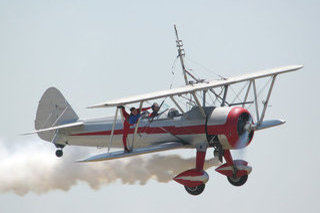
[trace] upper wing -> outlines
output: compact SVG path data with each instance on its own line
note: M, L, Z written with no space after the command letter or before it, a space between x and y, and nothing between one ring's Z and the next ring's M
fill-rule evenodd
M159 145L151 146L140 148L135 149L132 151L128 153L125 153L122 151L113 152L109 153L105 153L93 156L87 159L79 161L77 162L87 162L102 161L116 159L128 157L150 153L162 151L172 150L173 149L184 148L185 146L184 144L176 142L171 142L169 143L161 144Z
M134 103L142 101L150 100L165 97L184 94L202 90L204 90L216 87L220 87L220 86L233 84L249 80L267 77L288 72L295 71L303 67L303 65L288 65L290 66L285 66L261 71L256 73L246 74L222 80L217 80L208 82L200 83L195 84L173 89L154 92L140 95L132 96L124 98L117 99L90 106L87 108L94 108L107 107L116 106Z

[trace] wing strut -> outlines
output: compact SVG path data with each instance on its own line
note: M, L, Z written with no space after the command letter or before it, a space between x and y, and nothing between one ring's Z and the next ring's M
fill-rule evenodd
M266 101L264 103L263 109L259 122L258 120L258 124L259 126L262 122L264 118L267 106L268 106L268 104L271 94L277 75L274 75L272 78L272 82L271 82L269 90L267 96Z
M140 117L137 122L135 128L133 137L130 149L132 152L134 145L134 143L138 128L141 118L142 117ZM141 114L142 104L143 106L143 101L141 101L139 107L139 111Z
M255 79L252 80L253 84L254 97L255 101L254 99L256 111L256 117L258 123L259 120L259 113L258 106L257 97L257 93L256 88Z
M110 138L109 139L108 152L108 154L112 145L112 143L114 132L115 127L118 113L118 108L117 106L114 119L112 128Z
M171 99L178 108L183 115L185 113L181 107L178 103L173 97L174 96L170 96Z
M226 98L228 90L229 85L225 85L224 89L224 93L222 101L221 106L225 106L226 100Z
M205 107L206 103L206 96L207 90L203 90L203 105L202 103L203 107Z
M245 106L249 93L251 87L252 81L250 81L246 92L244 100L242 106L243 108Z
M213 90L215 89L210 88L209 91L213 93L218 101L221 103L222 103L223 98L218 94ZM225 100L225 102L228 106L230 104Z
M198 106L202 116L205 118L206 116L204 109L203 109L199 100L197 97L195 92L192 92L192 94Z

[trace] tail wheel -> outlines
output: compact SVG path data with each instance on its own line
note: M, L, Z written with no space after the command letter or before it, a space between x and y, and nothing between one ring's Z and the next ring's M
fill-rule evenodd
M235 177L227 177L228 180L232 185L237 186L241 186L245 184L248 178L248 175L244 175L244 176L233 178Z
M55 153L57 157L62 157L63 155L63 151L60 149L56 150L56 153Z
M186 191L190 194L193 195L197 195L201 194L204 190L205 188L205 184L201 184L201 185L194 187L192 187L184 186Z

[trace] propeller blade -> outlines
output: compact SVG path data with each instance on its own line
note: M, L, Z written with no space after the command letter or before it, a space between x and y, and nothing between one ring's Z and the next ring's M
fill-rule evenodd
M242 124L240 130L241 133L237 142L236 147L238 149L237 156L239 159L243 159L245 155L245 149L244 149L251 138L250 137L250 133L254 130L255 124L254 126L253 120L251 116L249 116L245 118L242 118L243 123Z

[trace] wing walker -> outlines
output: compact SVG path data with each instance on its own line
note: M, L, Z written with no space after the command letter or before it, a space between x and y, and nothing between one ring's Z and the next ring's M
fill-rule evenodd
M233 186L240 186L245 184L252 169L245 160L234 160L230 151L243 149L250 144L256 131L284 124L285 120L264 120L275 81L279 75L301 69L304 65L289 65L238 76L208 81L198 79L185 65L185 53L182 42L179 38L176 26L174 26L178 51L178 58L181 64L185 85L180 87L112 100L93 105L87 108L98 108L115 107L114 117L84 120L80 119L58 89L52 87L47 89L40 100L36 114L35 129L33 133L37 133L40 138L55 145L57 149L56 156L60 158L63 154L62 150L66 145L81 146L90 146L106 148L106 153L93 156L80 162L86 162L103 161L129 157L168 150L181 149L196 149L195 167L181 173L173 179L183 185L189 194L198 195L202 193L210 176L204 170L205 157L208 149L213 148L213 154L222 164L215 170L225 176ZM124 132L124 125L125 119L123 115L123 109L131 106L137 107L138 115ZM267 80L266 97L260 102L257 87L257 81ZM159 102L159 112L150 117L150 112L142 113L143 106L150 106L149 102ZM234 88L241 85L241 89L237 89L239 93L234 93ZM123 151L125 141L128 146L127 151ZM113 147L122 150L110 152Z

